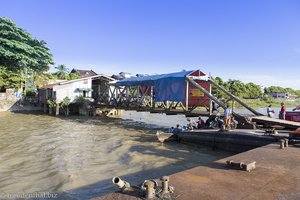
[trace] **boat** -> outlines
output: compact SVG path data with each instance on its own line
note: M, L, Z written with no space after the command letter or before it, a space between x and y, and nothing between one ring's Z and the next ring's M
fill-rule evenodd
M286 114L285 119L289 121L300 122L300 111L287 111Z
M161 131L157 131L156 136L157 134L158 141L162 143L169 141L176 141L177 139L177 135L173 133L170 133Z

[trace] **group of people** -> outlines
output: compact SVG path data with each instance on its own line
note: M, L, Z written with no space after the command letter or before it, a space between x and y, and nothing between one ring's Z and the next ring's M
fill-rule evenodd
M281 106L281 108L279 112L279 119L281 119L285 120L286 118L285 119L286 111L286 107L284 103L282 101ZM268 117L269 117L273 118L274 116L275 112L271 107L273 106L270 104L267 109L267 113ZM297 106L297 107L293 109L293 111L300 110L300 106Z
M205 127L205 123L203 119L200 117L199 116L197 121L192 120L194 119L188 118L187 121L188 121L187 128L190 130L196 129L200 129Z

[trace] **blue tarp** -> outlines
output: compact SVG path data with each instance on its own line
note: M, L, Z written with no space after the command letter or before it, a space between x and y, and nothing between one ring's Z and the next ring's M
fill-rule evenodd
M118 81L116 83L117 86L154 86L154 99L152 99L156 102L169 101L185 101L185 76L193 72L194 72L194 70L192 71L185 71L173 73L157 75L130 78Z

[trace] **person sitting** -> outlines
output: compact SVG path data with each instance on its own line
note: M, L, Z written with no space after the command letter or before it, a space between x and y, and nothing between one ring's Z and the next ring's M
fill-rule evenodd
M267 113L268 117L273 118L275 111L270 107L273 105L270 104L267 109Z
M175 129L173 129L172 133L177 134L182 132L182 129L179 124L177 124Z
M197 128L200 129L204 127L205 125L204 119L203 121L201 118L202 117L199 117L197 123Z
M189 130L193 130L193 129L198 127L197 123L192 119L188 118L187 117L188 125L187 123L187 127Z
M170 127L172 128L169 128L168 133L173 133L174 129L174 127Z

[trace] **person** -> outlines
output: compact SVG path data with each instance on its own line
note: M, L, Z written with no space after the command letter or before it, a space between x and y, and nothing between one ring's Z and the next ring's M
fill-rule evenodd
M212 112L216 112L214 111L218 112L218 104L213 101L212 102Z
M293 109L293 111L300 110L300 105L298 106L297 107Z
M174 127L170 127L172 128L169 128L168 133L173 133L174 129Z
M224 127L223 125L224 130L230 125L231 121L231 110L228 104L226 108L224 111Z
M279 119L281 119L285 120L286 108L284 103L282 101L281 105L281 109L279 115Z
M199 129L204 127L205 125L204 119L203 121L201 118L202 117L199 117L197 123L197 128Z
M275 111L270 107L273 105L270 104L267 109L267 113L268 117L273 118Z
M197 128L197 124L193 119L187 118L188 124L187 123L187 128L190 130L194 130L192 129Z
M179 124L177 124L175 129L173 129L172 133L177 134L183 131L182 130L182 129Z

